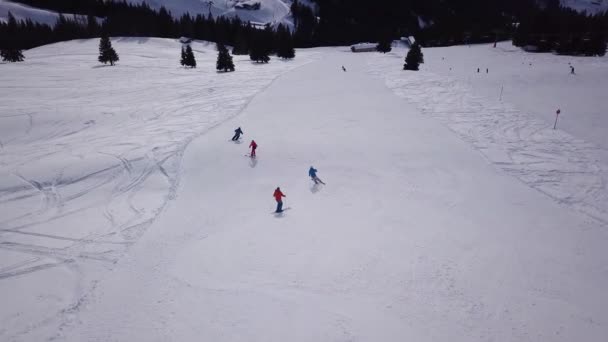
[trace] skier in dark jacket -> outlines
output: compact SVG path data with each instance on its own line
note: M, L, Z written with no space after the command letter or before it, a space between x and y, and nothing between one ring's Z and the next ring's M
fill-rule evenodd
M243 133L243 132L239 126L235 131L235 135L233 136L232 141L238 141L240 139L240 135L244 134Z
M283 211L282 206L283 206L282 197L287 197L281 192L280 187L277 187L274 192L273 196L275 199L277 203L277 208L275 212L277 213L281 213Z
M319 177L315 174L319 171L315 169L315 168L311 166L309 170L309 175L311 178L315 183L315 184L319 184L320 183L325 185L325 184L321 179L317 178Z

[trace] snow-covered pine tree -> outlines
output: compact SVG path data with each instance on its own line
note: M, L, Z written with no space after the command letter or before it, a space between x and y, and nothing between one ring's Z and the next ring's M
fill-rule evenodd
M233 61L231 56L228 50L223 44L219 43L217 44L218 56L216 65L216 69L219 71L223 71L225 72L230 71L234 71L235 69Z
M404 70L408 70L419 71L419 64L424 63L423 54L420 47L419 43L414 43L411 47L405 59Z
M109 38L106 34L103 34L100 40L99 49L99 56L98 58L99 62L106 64L109 63L113 66L115 62L119 61L119 56L113 48L111 42Z

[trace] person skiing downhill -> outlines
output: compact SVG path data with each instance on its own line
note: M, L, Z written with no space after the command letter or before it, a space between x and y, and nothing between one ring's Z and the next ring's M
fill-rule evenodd
M319 184L320 183L325 185L325 184L321 179L320 180L316 174L318 171L312 165L309 170L309 175L311 178L315 183L315 184Z
M249 146L251 149L250 157L254 158L256 157L256 153L255 152L257 148L257 143L253 140L252 140Z
M244 133L243 132L239 126L234 132L235 132L235 134L232 139L232 141L238 141L240 139L240 135Z
M277 208L275 212L275 213L279 213L283 212L282 205L283 207L282 197L287 197L281 192L280 187L277 187L274 192L273 196L275 199L277 203Z

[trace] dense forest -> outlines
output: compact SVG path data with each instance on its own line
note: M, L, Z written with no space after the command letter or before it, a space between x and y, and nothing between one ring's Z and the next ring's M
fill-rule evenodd
M370 1L366 0L314 0L313 8L294 1L291 6L295 26L292 32L287 31L289 43L297 47L344 45L365 41L384 41L405 36L414 36L422 46L441 46L459 44L489 42L513 38L516 45L535 48L529 50L554 51L559 53L595 55L604 53L608 23L608 13L593 16L560 7L558 0L546 0L542 2L534 0L397 0ZM237 18L216 18L202 15L192 16L187 14L175 19L164 7L156 10L145 4L130 4L124 1L82 0L17 0L22 3L63 13L82 14L82 19L73 20L61 15L54 28L29 21L0 23L0 46L25 49L62 40L96 37L102 32L112 36L135 36L178 37L183 36L233 45L238 53L246 53L251 45L259 43L277 50L276 43L285 41L285 27L255 28Z
M593 16L577 12L571 9L561 7L558 0L551 0L543 9L535 8L522 15L513 37L513 44L527 49L531 51L542 52L554 51L560 54L593 56L594 55L604 55L606 51L606 39L608 32L608 12Z

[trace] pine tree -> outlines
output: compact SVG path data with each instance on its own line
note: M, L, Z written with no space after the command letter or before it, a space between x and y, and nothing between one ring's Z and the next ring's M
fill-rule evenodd
M228 50L223 44L219 43L217 44L218 56L216 65L216 69L219 71L223 71L222 70L225 72L230 71L234 71L235 69L232 58Z
M3 48L5 49L0 49L0 57L2 57L2 60L6 62L20 62L24 60L24 57L21 50L10 48Z
M404 70L408 70L419 71L419 64L424 63L423 53L422 52L419 43L414 43L411 47L405 59Z
M24 60L24 57L20 48L20 44L18 43L19 31L19 25L17 21L10 11L8 13L8 21L6 26L6 30L7 34L0 42L0 56L4 62L20 62ZM1 28L2 23L0 23Z
M187 45L185 49L182 46L181 59L181 65L186 67L195 68L196 68L196 62L195 57L193 53L193 51L190 45Z
M247 38L246 31L242 29L239 29L236 34L236 36L234 46L232 52L233 55L247 55L249 52L249 46Z
M185 67L186 65L187 67L187 57L186 52L184 47L181 48L181 53L180 64Z
M100 39L99 50L100 53L98 58L99 62L106 64L109 63L113 66L115 62L119 61L119 57L116 52L113 48L110 39L105 33Z
M388 36L384 36L379 42L376 48L377 51L384 53L390 52L392 49L391 44L391 40Z
M258 38L259 39L255 39L251 47L250 48L250 59L256 62L261 63L267 63L270 59L266 45L262 40Z
M277 30L277 56L281 58L287 59L291 59L295 57L295 52L293 38L289 30L280 24Z

